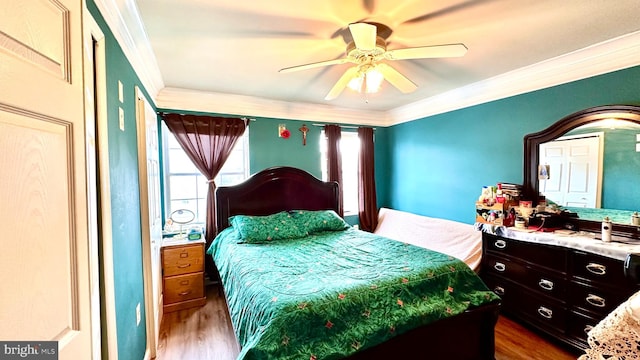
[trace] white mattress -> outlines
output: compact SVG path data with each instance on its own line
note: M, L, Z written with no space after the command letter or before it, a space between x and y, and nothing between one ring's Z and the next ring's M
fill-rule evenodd
M378 218L378 224L374 233L396 240L448 254L462 260L474 271L478 271L482 252L481 231L475 230L473 225L444 219L428 217L386 208L380 208Z

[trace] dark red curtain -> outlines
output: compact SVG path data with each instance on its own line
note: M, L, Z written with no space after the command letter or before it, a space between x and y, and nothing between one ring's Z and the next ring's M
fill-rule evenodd
M336 181L339 185L340 189L339 200L339 215L343 217L343 193L342 170L342 162L340 148L341 130L340 126L334 125L325 125L324 127L325 135L327 139L327 154L328 162L327 166L328 172L328 181Z
M378 214L375 182L374 159L374 129L366 127L361 127L357 130L360 144L358 177L359 221L359 225L361 230L372 232L376 229L378 221Z
M237 140L241 138L247 126L247 122L243 119L206 116L198 115L164 114L163 118L168 128L175 136L181 146L197 168L208 179L207 206L205 237L208 245L217 233L215 218L216 211L214 198L216 186L213 180L217 175L229 156Z

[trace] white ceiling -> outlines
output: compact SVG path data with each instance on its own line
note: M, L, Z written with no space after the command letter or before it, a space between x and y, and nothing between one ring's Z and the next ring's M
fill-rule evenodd
M337 0L251 0L96 0L104 15L106 8L116 7L134 45L132 51L144 54L146 71L158 87L156 103L160 106L189 107L197 106L205 110L230 113L245 111L248 116L295 117L305 113L350 114L351 120L378 114L383 121L406 121L424 115L419 109L459 99L461 105L475 95L476 103L530 90L531 83L538 88L639 64L640 1L636 0ZM393 31L387 39L389 49L443 44L464 43L469 50L461 58L407 60L388 62L419 86L415 93L403 94L386 82L379 93L366 97L347 89L335 100L327 101L323 98L350 64L337 65L289 73L278 73L280 68L338 58L345 55L347 24L360 21L377 22L389 26ZM209 109L207 102L218 105ZM486 96L494 90L498 95Z

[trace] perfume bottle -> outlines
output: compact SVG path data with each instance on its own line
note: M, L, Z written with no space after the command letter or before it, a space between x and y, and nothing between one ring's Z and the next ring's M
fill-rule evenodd
M612 229L612 224L609 217L605 217L603 220L602 225L602 241L605 242L609 242L611 241Z

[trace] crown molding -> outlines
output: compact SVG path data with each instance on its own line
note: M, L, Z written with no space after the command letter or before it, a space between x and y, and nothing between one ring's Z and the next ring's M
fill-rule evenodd
M640 65L640 30L554 58L512 71L435 96L387 111L387 122L382 126L389 126L468 107L583 79L635 66Z
M313 121L355 124L381 126L390 126L538 90L640 65L640 31L638 31L525 67L387 111L358 110L327 105L281 101L241 95L216 93L176 88L165 88L158 66L134 1L125 1L125 13L129 21L125 22L117 0L94 0L97 6L140 80L158 108L219 113L236 115Z
M159 92L156 101L158 108L191 111L207 112L242 116L299 120L362 125L377 125L380 120L386 118L386 113L378 111L369 111L345 108L326 105L281 101L241 95L208 92L186 89L166 87ZM372 119L378 119L372 123Z
M160 89L164 88L164 83L153 51L149 41L137 7L134 1L98 0L94 0L94 2L124 53L151 99L155 103L155 99ZM126 9L120 9L118 3L122 4Z

